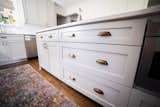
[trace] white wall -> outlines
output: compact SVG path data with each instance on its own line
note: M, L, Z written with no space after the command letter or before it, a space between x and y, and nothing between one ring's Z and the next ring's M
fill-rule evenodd
M83 20L87 19L98 18L96 17L101 17L113 14L121 13L131 11L133 11L146 8L148 3L148 0L81 0L83 1L79 2L78 3L71 6L65 8L65 15L70 15L68 14L76 13L78 12L78 8L81 8L82 10L82 18Z

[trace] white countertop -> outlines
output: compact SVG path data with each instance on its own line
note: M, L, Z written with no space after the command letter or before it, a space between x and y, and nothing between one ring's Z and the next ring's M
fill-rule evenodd
M1 26L3 30L0 31L0 34L11 35L36 35L36 32L41 29L46 28L45 26L33 25L25 24L23 25L1 25Z
M63 28L74 26L81 25L89 24L94 23L104 22L118 20L133 18L137 18L149 16L153 15L158 14L160 15L160 5L156 6L154 6L149 8L136 11L132 12L129 12L121 14L113 15L99 18L95 19L87 20L80 21L78 22L74 22L70 23L57 26L51 27L46 28L38 31L37 33L41 33L41 32L53 30Z

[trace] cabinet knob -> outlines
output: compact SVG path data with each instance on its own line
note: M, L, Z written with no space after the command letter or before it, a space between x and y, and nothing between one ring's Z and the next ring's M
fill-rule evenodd
M43 39L43 36L40 36L41 39Z
M52 38L54 36L50 35L49 38Z
M69 54L69 57L74 58L76 58L76 55L74 54Z
M104 32L100 32L99 31L98 36L108 37L106 36L111 36L111 33L106 31L102 31Z
M74 33L70 36L68 37L75 37L76 35Z
M108 62L105 60L99 59L95 61L98 63L104 65L108 65Z
M76 81L76 78L72 76L69 76L69 79L73 81Z
M101 89L97 88L93 88L94 92L95 92L99 94L104 95L104 93Z

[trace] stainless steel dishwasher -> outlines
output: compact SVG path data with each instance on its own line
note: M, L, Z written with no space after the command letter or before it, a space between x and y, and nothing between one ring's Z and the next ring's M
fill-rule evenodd
M28 59L32 58L36 58L38 56L37 53L37 49L36 40L36 36L34 35L26 35L24 36L26 51L27 57Z

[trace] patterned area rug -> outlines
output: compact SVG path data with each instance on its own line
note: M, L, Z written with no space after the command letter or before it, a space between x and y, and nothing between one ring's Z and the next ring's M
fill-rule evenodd
M78 105L74 103L74 102L70 100L65 96L57 89L51 84L43 77L37 72L28 64L24 65L22 65L17 67L0 70L0 107L77 107Z

